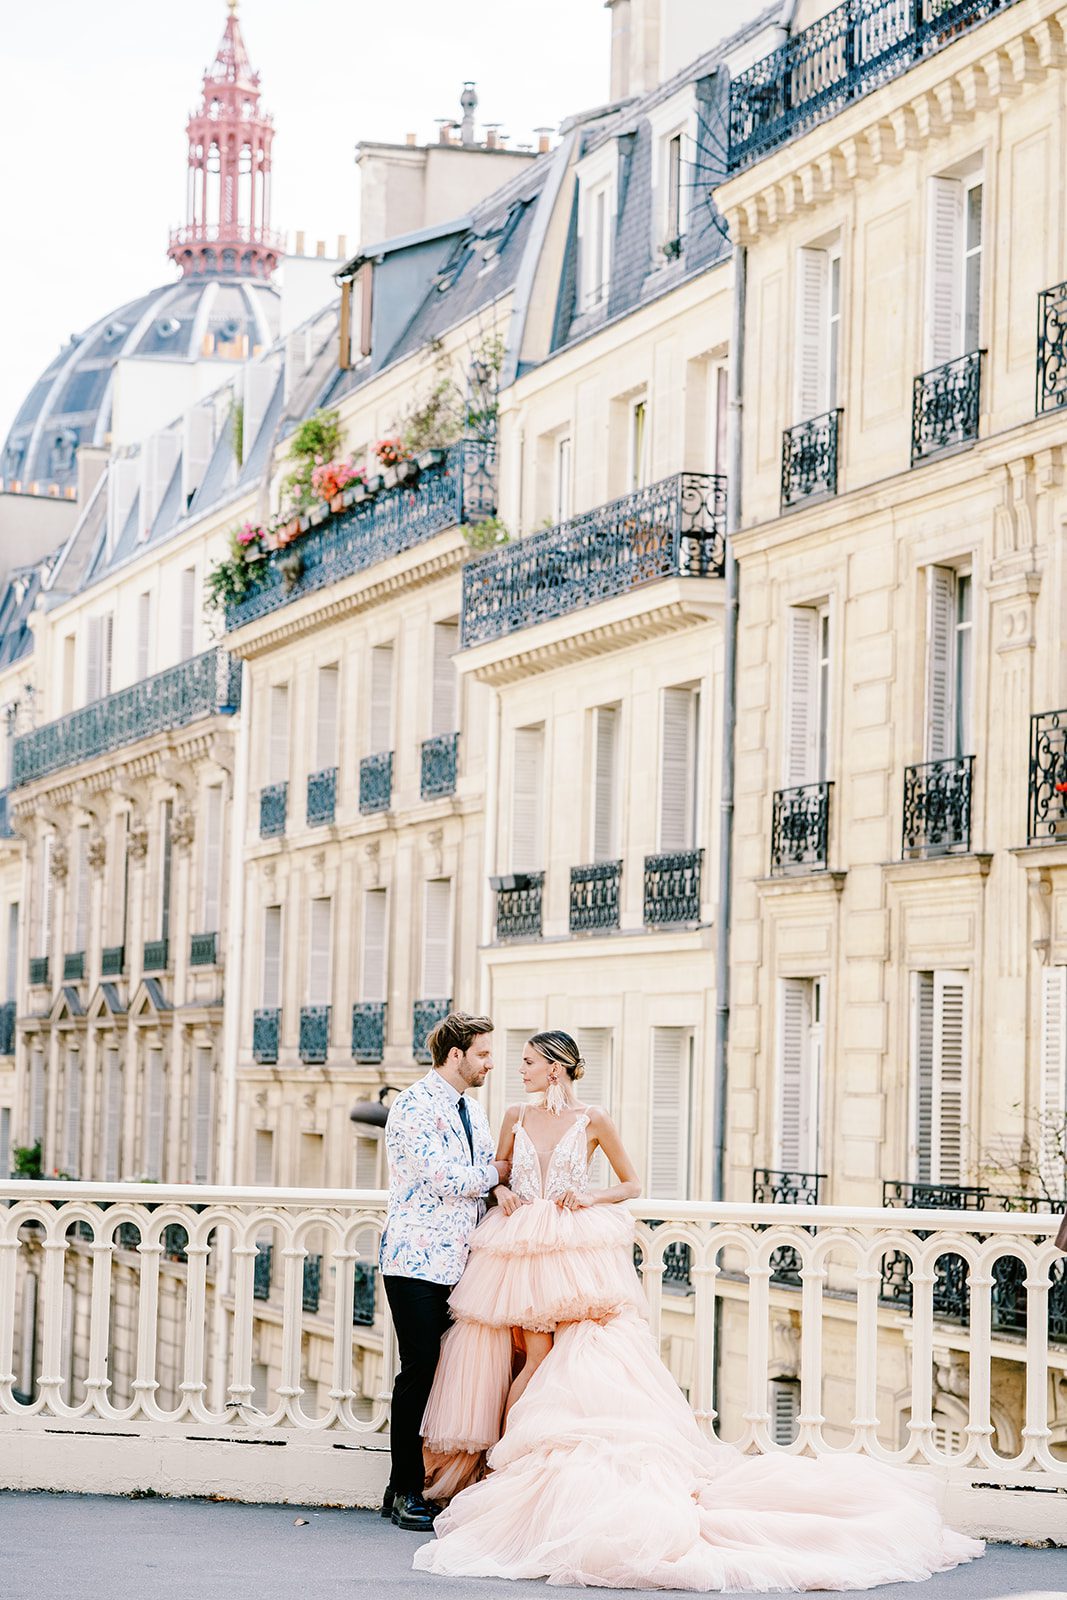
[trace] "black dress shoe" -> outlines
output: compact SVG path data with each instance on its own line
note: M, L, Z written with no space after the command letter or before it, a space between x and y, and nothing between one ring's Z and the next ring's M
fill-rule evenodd
M387 1519L391 1517L395 1499L395 1490L391 1484L385 1488L380 1514L383 1519Z
M391 1515L393 1524L407 1531L432 1532L434 1519L439 1513L440 1507L428 1501L420 1494L407 1494L397 1492L394 1497Z

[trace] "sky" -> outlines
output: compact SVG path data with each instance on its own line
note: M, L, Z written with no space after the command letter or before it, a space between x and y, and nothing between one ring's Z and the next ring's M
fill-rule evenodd
M165 253L169 228L185 222L185 120L199 98L202 73L212 59L226 16L225 0L48 0L47 4L5 6L0 77L0 131L4 197L0 221L0 442L22 400L59 347L89 323L174 275ZM240 0L243 33L275 126L273 225L327 240L331 254L339 233L354 247L358 237L358 182L352 154L360 138L400 141L412 130L422 142L436 137L438 118L456 116L464 79L478 84L478 123L498 122L512 143L533 142L532 130L608 99L609 14L599 0L390 0Z

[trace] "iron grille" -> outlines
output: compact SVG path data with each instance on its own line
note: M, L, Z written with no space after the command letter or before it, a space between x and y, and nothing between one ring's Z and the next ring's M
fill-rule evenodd
M145 942L143 949L143 970L147 973L167 970L169 958L169 941L164 938Z
M352 1325L369 1327L373 1325L375 1318L375 1280L374 1267L358 1262L354 1265L353 1304Z
M14 838L15 836L11 823L9 808L9 792L6 788L0 791L0 838Z
M1067 401L1067 283L1061 283L1038 294L1038 313L1035 411L1037 415L1060 409Z
M783 431L780 497L782 511L813 501L837 495L841 407L837 408Z
M191 935L190 945L190 966L212 966L217 964L217 949L218 935L214 932Z
M309 776L307 780L306 803L306 819L308 827L331 824L335 821L337 777L337 767L331 767Z
M49 984L50 978L50 964L48 955L41 957L31 957L29 961L29 985L34 986L45 986Z
M281 1012L279 1008L257 1009L253 1015L253 1059L258 1064L273 1064L277 1062L279 1051Z
M413 1052L416 1063L429 1064L431 1057L426 1042L427 1036L434 1026L448 1015L452 1008L452 999L421 999L415 1001L413 1007Z
M914 378L913 391L911 457L912 466L972 444L978 438L982 357L986 352L977 349Z
M65 953L63 965L63 981L75 981L83 979L85 975L85 951Z
M253 1297L258 1300L269 1300L271 1285L273 1246L268 1243L257 1242L257 1252L253 1264Z
M819 1203L820 1184L826 1181L826 1175L764 1169L755 1169L753 1173L753 1202L759 1204L772 1204L815 1205ZM786 1245L771 1252L770 1263L772 1281L783 1285L798 1287L802 1285L802 1261L795 1247Z
M361 814L373 814L388 811L392 801L392 776L393 752L384 752L362 758L360 765L359 806Z
M322 1064L328 1059L331 1006L301 1007L299 1022L299 1053L303 1064Z
M16 1003L12 1000L3 1003L0 1007L0 1057L9 1057L14 1055L15 1047L15 1029Z
M570 905L569 924L571 932L618 929L620 919L619 903L622 861L616 860L571 868L570 876Z
M828 864L828 842L830 791L832 786L829 781L776 791L773 798L771 858L772 875L783 875L793 872L825 870Z
M351 1044L353 1059L358 1063L373 1064L381 1061L384 1055L386 1002L358 1002L353 1005L352 1016L352 1040Z
M513 874L491 878L491 886L496 892L496 940L537 939L542 936L542 905L544 872Z
M433 737L423 742L421 749L420 778L420 792L423 799L454 795L456 789L458 732Z
M1031 720L1029 779L1028 842L1032 845L1067 839L1067 710L1032 715Z
M902 852L905 859L969 850L971 839L971 817L973 757L965 756L909 766L905 769Z
M283 781L263 787L260 792L260 837L265 838L278 837L285 834L287 821L287 809L288 781Z
M322 1268L323 1259L321 1255L306 1256L303 1262L302 1289L302 1309L309 1313L317 1313L319 1309L321 1290Z
M111 947L106 947L102 950L101 963L101 972L103 977L121 976L125 967L125 945L121 945Z
M644 922L646 926L662 926L698 922L700 918L700 898L703 849L646 855L644 870Z

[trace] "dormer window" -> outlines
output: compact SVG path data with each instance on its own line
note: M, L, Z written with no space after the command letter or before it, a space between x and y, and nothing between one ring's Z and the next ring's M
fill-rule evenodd
M618 150L615 140L610 140L580 161L578 169L579 203L578 225L579 237L579 306L582 313L591 313L607 307L610 288L616 204Z
M680 131L669 138L666 147L666 234L663 247L666 256L679 254L683 232L682 209L682 138Z
M651 244L654 265L662 265L677 261L683 254L689 207L688 196L693 179L692 164L697 145L698 124L694 84L690 83L668 99L650 108L648 116L650 126L652 179Z

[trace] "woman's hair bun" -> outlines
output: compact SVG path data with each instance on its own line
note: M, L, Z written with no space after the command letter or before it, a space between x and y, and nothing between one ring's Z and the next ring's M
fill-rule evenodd
M577 1080L583 1077L585 1070L585 1059L580 1056L571 1071L572 1080Z

